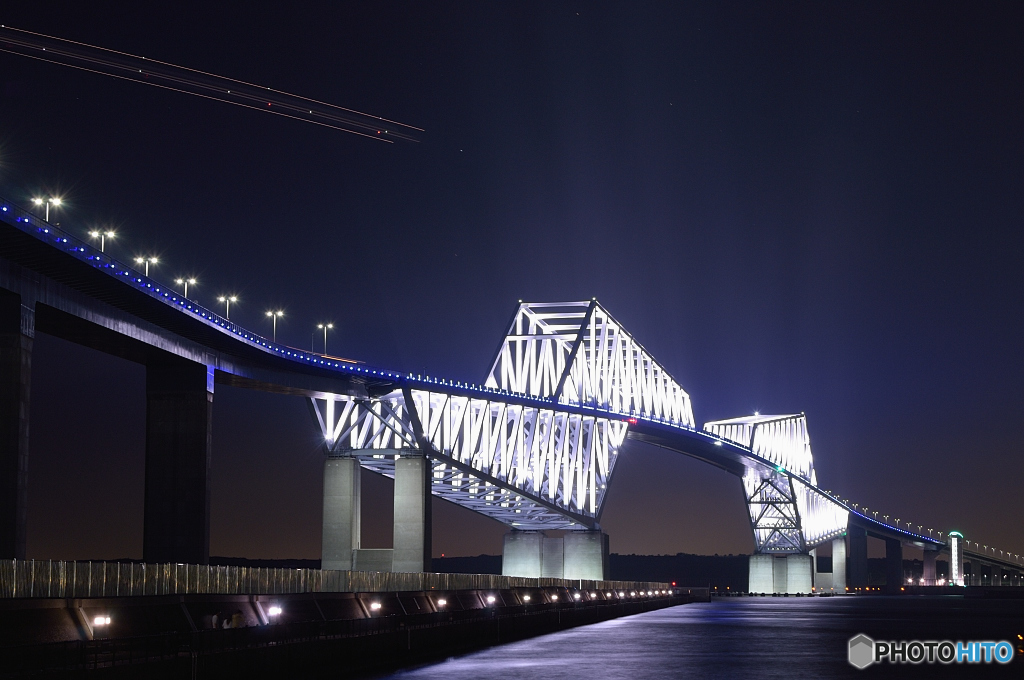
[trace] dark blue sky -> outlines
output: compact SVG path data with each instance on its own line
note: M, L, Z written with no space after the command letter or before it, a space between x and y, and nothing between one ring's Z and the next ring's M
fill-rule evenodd
M307 347L317 321L335 321L331 351L388 367L481 381L516 300L600 299L691 393L698 423L753 412L807 412L820 483L875 510L1019 552L1024 396L1022 251L1024 23L1017 3L460 3L236 3L228 9L199 4L36 2L4 8L2 23L223 74L424 127L420 144L385 145L305 124L0 53L0 192L17 201L48 188L69 202L59 219L66 228L117 225L116 254L159 253L161 278L195 274L200 303L237 291L231 318L269 335L264 310L284 308L279 339ZM30 557L140 556L145 388L142 369L44 336L37 341L30 472ZM215 399L212 554L256 557L319 557L320 465L315 431L302 400L220 387ZM737 479L687 459L637 445L623 457L602 518L615 552L748 552L753 548ZM501 526L460 510L436 508L435 553L466 554L500 551ZM366 544L387 546L390 497L387 485L367 482ZM90 510L67 518L67 503Z

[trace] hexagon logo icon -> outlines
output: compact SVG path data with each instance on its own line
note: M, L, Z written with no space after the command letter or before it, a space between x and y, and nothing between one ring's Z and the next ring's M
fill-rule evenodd
M863 633L849 640L848 660L850 664L859 669L863 669L872 664L874 660L874 641Z

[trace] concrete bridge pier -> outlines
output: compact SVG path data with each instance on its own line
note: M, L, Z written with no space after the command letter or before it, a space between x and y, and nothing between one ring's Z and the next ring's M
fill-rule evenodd
M923 577L925 585L933 586L937 583L936 570L936 559L939 551L926 549L923 552Z
M210 502L209 472L211 453L211 431L213 400L213 368L169 355L148 363L146 382L147 403L143 559L149 563L169 562L209 564Z
M431 533L431 462L419 452L390 450L384 455L395 455L393 548L389 549L361 549L361 468L357 452L326 458L324 470L324 482L321 565L323 569L381 571L414 573L431 571L432 550ZM372 450L377 455L382 450Z
M20 295L0 291L0 559L26 559L30 384L31 380L31 363L35 324L34 303L25 306Z
M392 572L428 572L432 570L431 497L430 489L432 468L429 460L421 454L402 454L395 462L394 521Z
M848 552L848 581L847 585L852 589L863 588L868 585L868 568L867 535L866 530L862 527L851 524L847 530Z
M832 587L835 593L845 593L847 586L847 549L845 536L832 540Z
M812 556L808 554L794 554L785 556L786 566L786 588L784 592L788 594L810 594L812 590Z
M818 563L819 557L817 553L817 549L812 549L809 553L811 558L812 570L812 585L816 592L832 591L832 574L827 572L820 572L818 568Z
M970 562L971 573L970 574L971 585L978 586L983 585L983 568L981 562L976 558L972 558Z
M885 538L886 550L886 591L889 593L899 593L904 582L902 550L902 541L899 539Z
M771 594L808 594L812 592L812 556L805 554L777 555L762 554L753 554L749 559L748 592Z
M354 556L360 547L361 533L361 469L358 459L350 457L330 457L325 460L324 474L322 536L322 555L321 568L327 570L354 570Z
M561 537L551 537L540 531L513 530L505 535L503 551L502 575L535 578L554 578L604 580L608 572L609 536L599 530L568 531Z
M753 593L765 593L763 594L775 593L774 562L774 557L771 555L759 554L754 554L749 557L748 576L748 592Z
M530 531L514 530L504 535L502 563L502 575L535 578L541 577L543 572L543 564L545 533L540 531Z
M608 571L607 566L609 551L609 536L598 529L588 531L569 531L563 537L563 573L562 578L570 579L603 580Z

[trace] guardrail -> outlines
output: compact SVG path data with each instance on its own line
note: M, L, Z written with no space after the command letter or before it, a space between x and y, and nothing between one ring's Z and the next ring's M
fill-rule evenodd
M27 560L0 560L0 598L83 598L191 594L246 595L330 592L403 592L562 587L584 590L630 590L657 591L671 589L670 584L654 582L608 581L515 577L484 574L405 573L224 566L166 563L152 564L124 562Z

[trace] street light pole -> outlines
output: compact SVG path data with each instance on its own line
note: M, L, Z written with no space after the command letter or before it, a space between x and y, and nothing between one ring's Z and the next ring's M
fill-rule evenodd
M179 285L184 285L184 297L187 301L188 297L188 287L190 284L195 285L198 281L194 278L179 278L174 281Z
M230 318L230 307L231 303L236 302L238 298L235 296L220 296L217 300L226 304L226 313L225 318L229 320Z
M317 328L323 330L324 338L324 354L327 355L327 333L329 329L333 329L333 323L328 323L326 324L318 324Z
M94 230L89 232L89 235L93 238L99 238L101 241L101 253L105 252L105 238L111 238L113 239L117 234L111 230L101 231Z
M276 322L279 316L283 316L283 311L277 310L279 311L267 311L266 314L267 316L272 318L273 324L273 340L276 344Z
M149 276L149 265L158 263L158 259L155 257L136 257L134 261L138 264L144 264L145 268L144 272L147 277Z
M45 221L49 223L49 209L51 204L56 207L60 206L62 202L60 198L56 197L48 197L45 199L36 197L32 199L34 204L45 206Z

